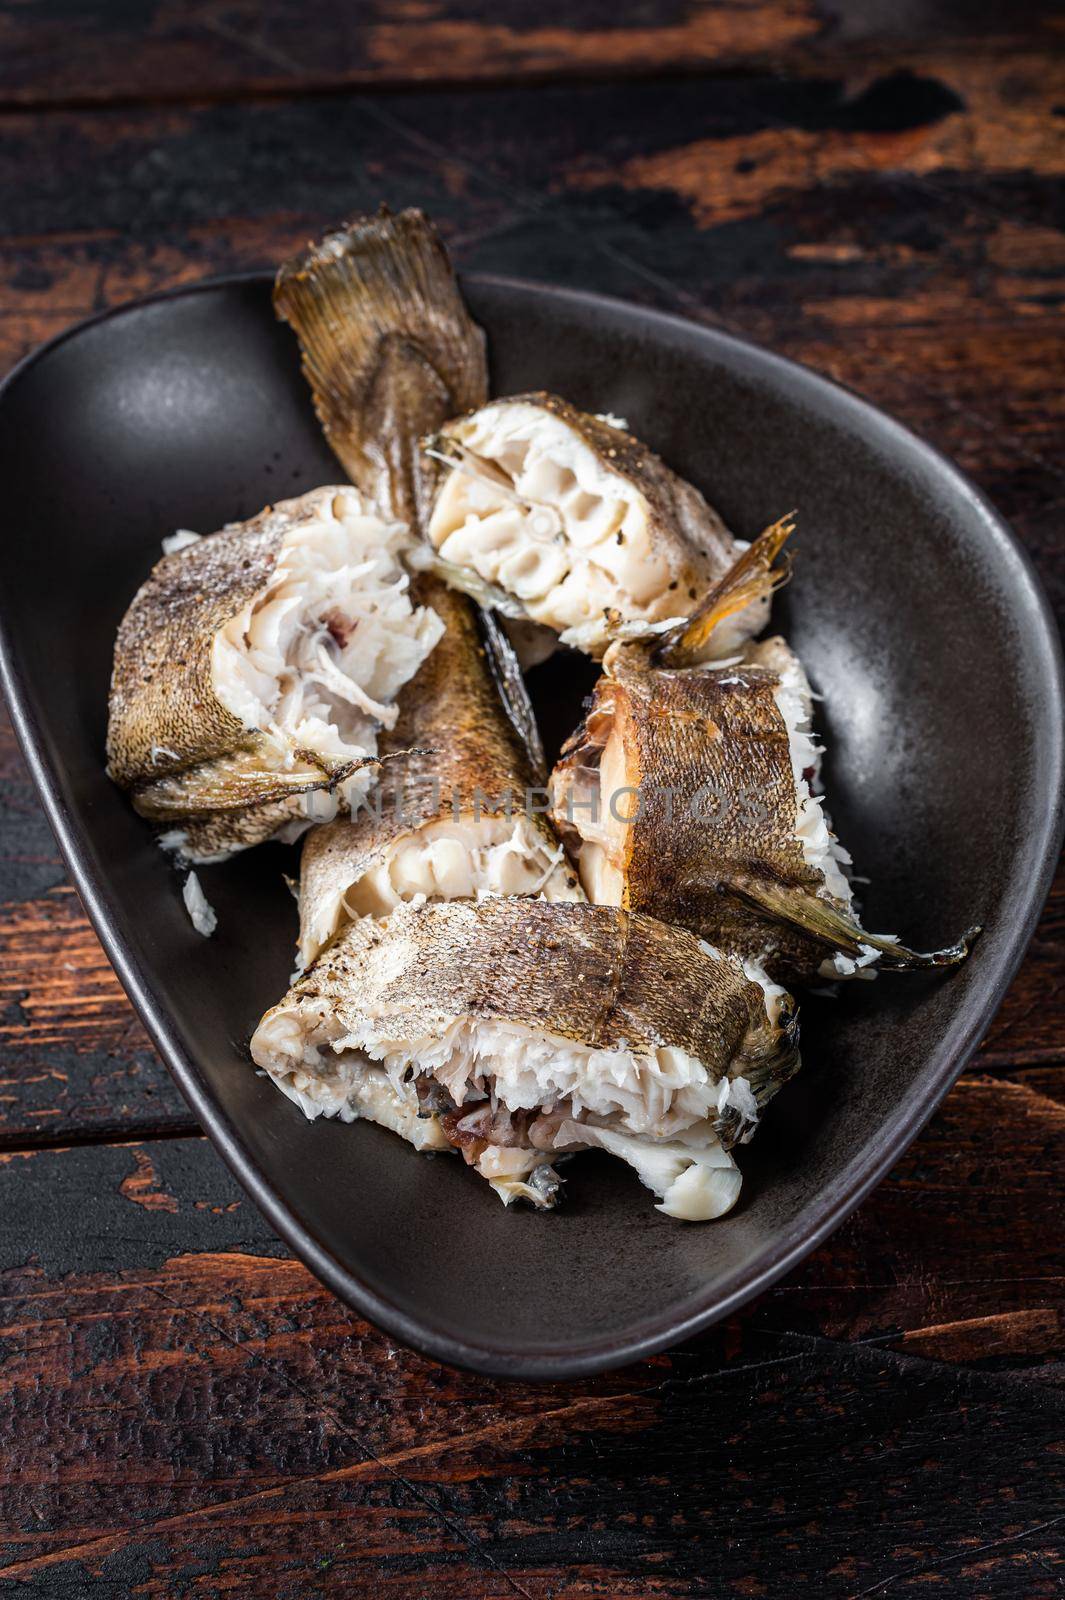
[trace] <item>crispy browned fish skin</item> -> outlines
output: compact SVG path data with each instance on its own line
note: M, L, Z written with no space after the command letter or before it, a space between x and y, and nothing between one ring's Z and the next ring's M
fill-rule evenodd
M612 833L612 863L623 877L622 905L687 927L716 945L764 959L767 970L778 980L809 980L836 950L857 957L863 944L878 948L885 969L952 964L967 954L967 943L925 955L865 933L846 904L826 895L821 872L807 862L795 833L796 795L787 727L773 694L780 681L773 656L788 649L781 639L750 647L745 662L725 668L654 669L642 650L617 645L609 654L587 718L567 743L553 775L554 821L572 847L580 847L579 810L567 811L568 779L581 773L597 773L607 734L616 729L624 752L624 783L640 792L639 812Z
M690 607L730 568L736 554L733 538L720 517L695 487L680 477L636 437L544 390L493 399L482 410L522 403L540 407L572 429L597 456L605 469L627 479L646 499L649 511L649 542L654 553L665 557L671 580L653 609L653 620L673 615ZM470 418L458 415L423 441L423 448L457 456L455 446ZM447 563L449 580L462 586L462 574ZM470 591L481 595L487 585L474 579ZM512 599L511 605L521 611L520 602Z
M310 1026L327 1011L346 1032L379 1019L390 1039L442 1033L457 1018L507 1022L597 1049L679 1047L700 1060L714 1078L745 1076L760 1107L798 1069L798 1025L793 1003L784 996L778 1024L769 1022L762 987L746 978L736 964L709 955L693 935L651 918L609 908L517 897L399 907L383 922L364 917L344 928L276 1009L297 1010ZM736 1112L726 1111L716 1126L726 1148L742 1127Z
M269 585L286 535L327 491L318 490L266 509L248 522L228 528L162 558L134 598L121 623L116 640L109 703L107 770L113 781L129 791L136 810L161 824L193 818L193 830L203 833L195 853L218 853L267 838L291 815L298 794L331 788L363 763L324 764L309 751L293 770L279 771L264 759L264 736L248 729L219 701L212 684L212 644L216 633Z
M435 486L438 466L420 455L417 441L453 414L482 404L488 392L484 335L468 315L440 237L421 211L410 209L393 216L384 208L376 217L358 217L283 265L277 275L273 299L278 316L289 322L299 337L304 369L325 434L352 480L382 511L413 526L424 525Z

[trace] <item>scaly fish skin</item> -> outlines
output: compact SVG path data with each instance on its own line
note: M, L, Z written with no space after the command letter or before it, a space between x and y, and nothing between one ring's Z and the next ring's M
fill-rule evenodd
M144 786L255 745L238 718L221 704L213 688L211 650L216 633L268 586L285 534L280 518L270 506L254 520L162 557L138 592L122 620L117 635L110 692L107 749L107 774L123 789Z
M457 288L444 245L424 214L411 208L393 216L383 207L377 216L356 218L284 264L277 274L273 301L279 317L289 322L299 337L304 370L326 438L354 483L385 513L414 527L424 526L437 481L437 465L419 455L418 440L454 413L481 405L488 391L484 335L473 322Z
M816 896L823 880L805 861L795 830L796 801L787 729L774 701L775 673L753 662L721 668L647 669L641 653L619 646L610 651L586 720L568 741L552 777L553 819L574 852L580 854L588 794L584 774L597 783L606 742L612 735L623 754L623 769L611 778L611 794L598 796L600 823L610 842L604 848L615 874L619 905L693 930L713 945L763 959L771 975L796 977L824 955L786 925L774 923L728 892L734 875L773 877ZM622 797L627 789L639 794L639 813Z
M767 1022L762 987L744 976L737 961L705 950L695 936L650 917L607 907L504 898L399 908L383 923L363 918L345 929L290 991L289 1003L325 1001L344 1032L363 1020L393 1036L434 1034L459 1016L512 1023L598 1050L680 1048L700 1061L713 1081L742 1074L752 1052L760 1062L780 1051L776 1070L791 1072L793 1036Z
M367 695L366 683L379 682L392 691L430 652L443 626L430 610L412 608L396 552L408 537L400 525L381 522L351 487L326 487L266 509L247 523L232 525L162 557L135 596L117 632L109 704L107 771L142 815L162 825L177 825L183 853L198 861L227 855L271 836L287 823L315 813L312 795L333 796L362 769L376 765L375 729L392 711ZM343 671L339 663L349 662L363 684Z
M511 1182L529 1180L554 1152L600 1145L630 1161L672 1214L699 1221L732 1205L740 1184L727 1148L749 1137L763 1107L798 1067L798 1017L791 999L683 930L613 908L502 898L400 907L382 922L363 916L348 925L259 1025L251 1045L254 1061L304 1105L317 1082L316 1102L343 1115L366 1070L382 1070L394 1085L433 1080L473 1119L444 1114L443 1126L469 1127L474 1149L465 1153L508 1202ZM729 1172L725 1201L706 1193L695 1208L683 1188L714 1170ZM555 1188L547 1195L523 1194L535 1203L553 1204Z
M656 668L643 647L613 646L586 720L566 744L552 777L553 819L581 866L582 881L589 895L687 927L713 944L758 960L781 983L850 976L870 965L898 968L953 964L966 954L970 934L958 945L926 956L908 949L892 937L867 933L858 920L843 867L850 859L839 849L817 797L806 790L796 765L781 691L794 679L793 695L809 694L801 668L782 638L746 648L741 659L718 666ZM602 789L639 792L639 804L614 802ZM587 801L597 794L599 826L591 822ZM800 827L821 845L805 849Z

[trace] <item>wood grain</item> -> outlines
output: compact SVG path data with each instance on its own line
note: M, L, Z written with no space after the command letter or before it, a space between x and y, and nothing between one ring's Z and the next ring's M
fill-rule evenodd
M154 100L344 87L570 76L586 72L643 72L747 61L818 35L825 16L806 0L727 0L721 5L670 3L650 10L636 0L605 8L595 4L549 5L433 4L433 0L373 1L350 11L314 0L297 10L280 4L220 4L215 0L179 6L156 3L131 16L99 2L71 14L61 3L37 9L31 20L16 3L0 9L6 47L0 79L0 97L14 103L38 105L70 100L109 102L140 92Z
M131 9L96 0L74 7L52 0L28 8L15 0L0 5L0 104L32 106L214 98L424 84L459 85L732 70L841 58L857 65L886 50L937 45L961 53L992 54L1036 41L1054 47L1054 20L1045 8L986 0L962 8L939 0L919 0L904 7L868 0L670 0L652 7L635 0L604 6L597 0L512 0L506 7L480 0L375 0L351 9L311 0L295 8L274 0L189 0L176 4L159 0Z
M1034 1152L1027 1108L998 1085L979 1093L959 1161L931 1182L911 1154L892 1183L896 1205L922 1204L926 1226L892 1231L889 1217L869 1216L741 1317L665 1357L619 1373L560 1386L507 1385L444 1370L394 1348L320 1288L277 1244L201 1139L9 1155L0 1163L0 1579L61 1595L136 1580L136 1593L162 1596L195 1571L210 1594L266 1571L279 1593L369 1593L367 1567L397 1594L756 1595L765 1570L804 1550L791 1592L846 1596L888 1582L909 1593L937 1568L973 1586L946 1592L1053 1594L1064 1403L1052 1370L1021 1382L994 1370L1003 1363L1033 1367L1055 1342L1061 1275L1012 1248L990 1217L979 1260L957 1245L974 1163L987 1163L972 1124L997 1125L1036 1180L1065 1145L1064 1112L1055 1149ZM1006 1282L1022 1305L963 1319L956 1286L970 1272L985 1304L1003 1307ZM1032 1210L1035 1182L1023 1190L1016 1244L1052 1220ZM986 1374L912 1358L957 1350L992 1367ZM79 1230L70 1227L71 1208L90 1192L92 1215ZM956 1145L959 1122L947 1122L939 1139Z
M65 874L56 843L43 816L4 709L0 706L0 1127L0 1149L103 1135L129 1128L145 1131L193 1128L193 1120L125 996Z

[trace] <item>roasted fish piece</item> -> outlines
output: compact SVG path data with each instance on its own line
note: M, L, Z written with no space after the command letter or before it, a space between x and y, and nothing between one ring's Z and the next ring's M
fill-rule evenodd
M333 816L369 788L376 762L378 732L396 721L395 694L423 663L443 633L443 623L429 607L413 605L400 555L410 538L402 524L382 520L352 487L327 487L268 508L258 516L164 555L136 595L118 629L111 685L107 745L108 772L142 815L171 828L165 839L193 861L219 859L286 829Z
M567 643L599 658L618 628L647 628L688 614L743 549L696 489L677 475L613 419L591 415L550 394L529 394L494 401L438 430L426 443L427 456L450 468L436 496L428 529L437 569L453 584L507 616L545 625ZM719 633L714 643L724 651L760 630L767 618L767 600L755 599L745 614Z
M782 638L748 645L734 658L684 666L689 642L699 651L720 615L741 602L754 567L769 571L791 526L787 521L766 532L695 618L652 646L616 644L608 651L587 718L566 745L551 778L553 817L579 867L582 883L591 901L652 914L759 962L780 982L853 977L877 966L894 969L949 965L964 959L972 932L952 947L922 955L907 948L893 935L867 933L860 925L848 873L851 858L833 833L819 789L820 749L812 734L812 695L803 667Z
M350 916L383 914L410 898L450 899L491 893L542 894L550 898L584 898L560 845L543 816L545 772L534 720L520 673L494 621L432 574L419 574L414 589L446 624L444 637L401 696L398 723L382 735L381 753L412 751L351 819L310 833L303 850L300 893L300 963L306 966ZM487 391L483 335L469 317L439 238L421 212L356 219L280 269L274 305L296 330L319 416L336 454L359 487L390 513L424 527L439 466L419 453L418 440L460 409L482 404Z
M366 916L350 923L257 1028L251 1047L254 1061L310 1115L372 1116L423 1148L455 1145L505 1200L523 1197L542 1207L553 1204L558 1180L550 1164L555 1154L599 1146L631 1163L668 1215L695 1221L720 1215L734 1203L741 1181L728 1150L751 1137L764 1104L799 1066L794 1002L753 963L726 956L683 930L616 909L529 899L501 898L397 907L383 922Z
M399 904L417 898L449 900L497 895L540 895L549 900L585 898L563 848L544 816L547 793L541 755L528 729L520 735L524 689L509 683L505 694L517 703L513 721L504 709L496 648L484 635L493 626L461 595L440 587L433 594L434 609L446 624L445 634L412 682L401 692L398 724L381 736L381 754L409 751L350 817L311 831L303 847L300 881L300 965L307 966L345 922L356 916L385 916Z

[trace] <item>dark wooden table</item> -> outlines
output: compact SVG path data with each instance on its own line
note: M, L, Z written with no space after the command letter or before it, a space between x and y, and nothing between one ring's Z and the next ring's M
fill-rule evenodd
M440 1596L440 1600L931 1595L1047 1600L1064 1592L1061 1162L1065 1141L1062 885L995 1022L940 1113L891 1176L823 1250L738 1318L669 1355L600 1379L550 1387L504 1385L454 1373L405 1352L341 1307L281 1247L207 1146L139 1026L85 920L8 732L0 774L0 1590L46 1596ZM751 336L859 388L952 454L1009 516L1059 605L1064 601L1063 356L1065 93L1059 14L1031 0L724 0L369 0L227 0L119 5L0 0L0 368L74 319L148 289L275 261L325 224L384 199L430 210L462 265L602 288Z

